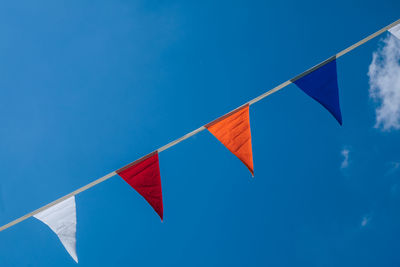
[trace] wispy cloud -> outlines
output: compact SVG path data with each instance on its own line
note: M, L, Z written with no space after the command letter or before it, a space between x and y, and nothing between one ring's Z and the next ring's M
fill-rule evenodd
M392 129L400 129L400 40L388 33L388 37L383 40L383 46L373 53L371 65L370 63L368 74L370 87L369 90L370 97L378 104L376 110L376 121L375 128L380 128L385 131L388 131Z
M363 216L363 217L361 221L361 227L365 227L369 224L371 220L371 216L370 215L367 215Z
M344 169L348 167L349 165L349 153L350 153L349 149L345 148L341 151L341 155L343 156L343 160L341 164L341 169Z

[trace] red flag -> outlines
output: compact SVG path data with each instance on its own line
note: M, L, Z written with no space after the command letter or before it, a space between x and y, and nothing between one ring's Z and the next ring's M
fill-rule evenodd
M158 214L163 221L163 209L162 192L160 172L158 155L157 151L152 153L122 168L116 171L119 176L120 176L140 194L153 208Z
M248 104L236 110L221 117L210 123L205 126L210 132L235 155L243 162L250 171L254 177L253 165L253 161L251 139L251 135L249 113L249 106Z

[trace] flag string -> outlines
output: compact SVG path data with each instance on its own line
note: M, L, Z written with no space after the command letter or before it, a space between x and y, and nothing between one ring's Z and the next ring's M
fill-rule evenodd
M384 27L378 31L368 36L331 57L305 71L291 79L284 82L270 90L253 99L238 107L229 113L231 113L241 108L246 105L251 105L256 103L274 93L282 89L291 84L310 73L318 69L332 61L348 53L358 47L380 35L384 32L395 26L400 23L400 19ZM0 228L0 232L15 225L67 199L91 188L111 178L117 174L116 171L110 173L68 194L44 206L21 217L1 227ZM155 150L159 153L168 149L193 136L206 129L203 125L197 129L184 135L181 137Z

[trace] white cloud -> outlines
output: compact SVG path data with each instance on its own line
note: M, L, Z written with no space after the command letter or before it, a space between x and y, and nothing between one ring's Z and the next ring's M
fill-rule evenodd
M343 160L341 164L341 169L347 168L349 164L349 153L350 153L349 149L346 149L346 148L342 150L341 153L343 157Z
M370 223L371 219L371 217L372 216L367 215L363 216L361 223L361 227L365 227L366 226Z
M385 131L393 129L400 129L400 40L396 38L392 35L388 33L388 37L383 40L383 46L373 53L372 61L369 67L368 75L370 88L369 91L370 96L378 105L376 109L376 121L375 128L381 128Z

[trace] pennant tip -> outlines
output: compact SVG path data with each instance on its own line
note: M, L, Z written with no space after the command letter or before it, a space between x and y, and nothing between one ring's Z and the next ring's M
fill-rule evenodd
M163 212L161 213L157 212L157 213L159 216L161 220L162 223L163 221Z
M78 264L78 260L77 256L74 255L73 257L71 254L71 256L76 263Z
M341 117L336 117L335 115L335 118L341 127L342 125L343 127L342 117L340 116Z
M250 167L247 163L243 162L246 166L250 172L252 177L253 179L254 177L254 171L252 166Z
M252 169L248 168L251 174L251 177L254 178L254 171Z

